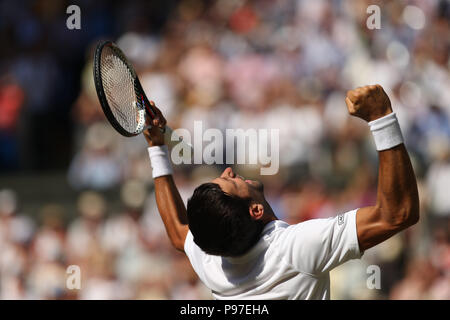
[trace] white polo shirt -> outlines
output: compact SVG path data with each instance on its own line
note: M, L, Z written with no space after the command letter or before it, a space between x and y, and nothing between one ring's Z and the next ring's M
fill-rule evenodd
M215 299L330 299L330 282L329 271L350 259L360 258L362 254L359 249L356 227L356 215L357 209L345 213L329 219L314 219L293 225L288 224L280 220L272 221L265 226L260 239L255 246L242 256L230 258L206 254L194 243L192 234L189 230L184 247L185 251L195 271L203 283L212 290L212 294Z

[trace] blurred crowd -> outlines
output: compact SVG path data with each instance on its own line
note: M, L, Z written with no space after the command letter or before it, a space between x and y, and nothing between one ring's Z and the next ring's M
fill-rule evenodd
M361 261L347 263L332 272L332 299L450 299L450 0L412 1L207 0L167 1L162 9L143 1L135 1L89 4L80 0L83 30L71 33L60 26L52 32L63 47L53 46L49 40L42 45L44 31L65 20L64 11L54 10L55 1L37 1L42 5L24 12L25 26L19 28L6 21L15 6L2 0L1 34L13 34L22 53L7 49L0 64L0 158L2 171L55 167L66 170L68 182L78 197L76 219L65 222L66 209L56 199L43 204L40 211L32 215L20 211L20 200L14 190L0 190L0 298L65 299L208 299L212 296L198 280L185 256L171 248L157 211L145 141L143 137L123 138L106 121L98 102L92 76L92 54L97 40L113 38L133 63L148 97L156 102L173 128L193 129L194 121L201 120L204 128L280 129L280 171L274 176L259 176L258 166L235 165L238 174L264 182L267 198L279 218L290 223L333 216L346 211L375 203L377 179L377 154L366 122L348 116L345 100L346 90L368 84L381 84L389 96L400 123L417 178L421 207L421 219L418 224L365 253ZM196 186L218 175L224 165L176 165L174 178L185 202ZM81 290L66 289L68 265L78 265L81 271ZM367 287L367 266L380 266L381 287L372 290ZM373 3L381 8L380 29L369 29L366 22L370 14L366 10ZM107 191L120 189L120 206L113 207ZM42 119L43 123L26 126Z

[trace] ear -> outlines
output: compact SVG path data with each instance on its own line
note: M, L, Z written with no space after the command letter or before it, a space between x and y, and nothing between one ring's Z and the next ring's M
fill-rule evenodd
M260 220L263 217L264 213L264 208L262 204L256 203L252 203L249 208L249 212L252 219L256 220Z

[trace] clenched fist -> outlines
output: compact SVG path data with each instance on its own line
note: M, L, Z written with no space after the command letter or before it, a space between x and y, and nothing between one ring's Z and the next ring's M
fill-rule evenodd
M347 105L350 115L358 117L368 122L378 119L392 112L390 100L386 93L380 85L368 85L370 86L359 87L353 90L348 91L345 101Z

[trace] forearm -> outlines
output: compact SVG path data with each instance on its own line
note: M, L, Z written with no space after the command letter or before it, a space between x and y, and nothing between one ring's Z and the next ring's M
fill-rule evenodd
M411 164L410 159L404 144L401 144L393 148L379 152L379 171L378 180L377 201L376 205L382 220L388 224L394 229L402 229L416 223L419 217L419 203L417 185L415 175Z
M184 243L188 230L186 209L172 176L172 169L168 155L168 151L167 146L154 146L148 149L152 168L152 175L154 179L155 193L158 210L165 226L169 238L176 249L183 251L184 249Z
M183 251L184 243L188 230L186 209L178 190L174 182L172 175L160 176L154 180L155 186L155 192L158 209L171 242L177 250Z
M386 141L388 145L391 138L394 142L394 146L383 148L383 139L378 140L377 147L379 158L378 187L377 192L377 201L374 206L362 208L358 211L357 220L358 237L361 250L365 250L389 238L404 229L416 223L419 218L419 205L417 185L412 166L405 146L402 142L401 134L398 128L397 133L393 132L393 136L388 136Z

